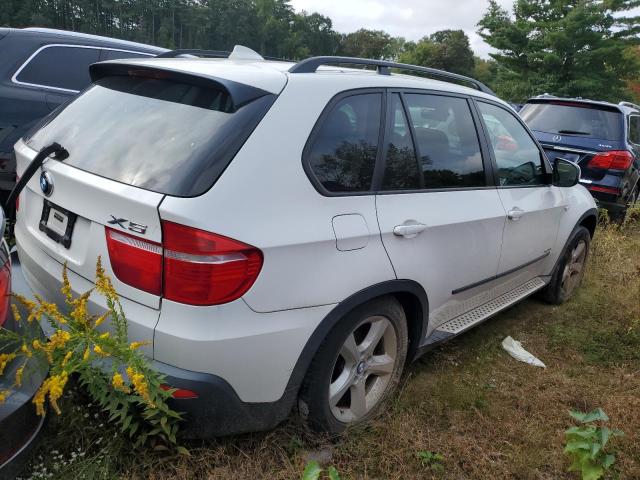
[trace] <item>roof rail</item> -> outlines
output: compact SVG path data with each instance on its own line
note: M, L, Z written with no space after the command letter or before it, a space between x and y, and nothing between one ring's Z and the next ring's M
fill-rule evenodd
M315 73L320 66L333 64L356 65L375 66L378 74L385 75L391 75L390 69L392 68L409 71L423 73L442 80L452 82L462 82L470 84L479 91L495 96L494 92L482 82L466 76L432 68L380 60L367 59L351 57L331 56L318 56L305 59L297 63L289 69L289 73Z
M233 52L231 51L214 50L196 49L178 49L174 50L168 51L156 56L156 58L175 58L184 55L189 55L197 57L212 58L229 58ZM263 60L280 61L288 61L288 60L276 57L266 56L262 56Z
M622 101L617 104L620 106L624 106L636 109L636 110L640 110L640 106L631 102L623 101Z

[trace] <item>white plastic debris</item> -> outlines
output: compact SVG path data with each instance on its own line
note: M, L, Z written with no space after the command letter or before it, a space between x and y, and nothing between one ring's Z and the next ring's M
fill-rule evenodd
M503 347L510 355L517 360L537 367L546 368L546 365L541 361L523 348L521 342L514 340L512 337L508 336L501 342Z

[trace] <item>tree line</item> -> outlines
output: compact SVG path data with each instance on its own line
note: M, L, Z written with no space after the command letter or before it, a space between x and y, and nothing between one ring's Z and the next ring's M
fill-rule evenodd
M461 30L444 30L428 35L416 42L381 31L362 28L356 32L342 33L335 31L331 18L318 13L296 12L288 0L0 0L0 25L14 27L41 26L96 34L173 48L193 48L229 50L236 44L246 45L265 55L298 60L313 55L340 55L393 60L437 68L475 77L488 84L503 98L518 102L539 93L617 100L623 98L640 99L640 52L636 46L640 29L637 17L626 16L629 10L640 5L640 0L516 0L511 13L492 0L478 24L478 34L496 50L488 61L474 56L467 35Z

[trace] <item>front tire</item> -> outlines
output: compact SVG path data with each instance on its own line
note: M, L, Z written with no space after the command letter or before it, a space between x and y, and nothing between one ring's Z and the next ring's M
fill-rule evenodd
M571 235L564 253L557 265L551 280L549 284L541 291L542 298L549 303L556 305L561 304L569 300L581 284L583 278L590 247L591 236L588 230L584 226L579 226L574 229Z
M398 301L392 297L381 297L358 307L345 316L331 331L318 350L305 377L299 399L300 413L312 429L333 434L341 433L349 426L367 421L380 412L391 394L396 390L404 367L408 349L408 334L405 313Z

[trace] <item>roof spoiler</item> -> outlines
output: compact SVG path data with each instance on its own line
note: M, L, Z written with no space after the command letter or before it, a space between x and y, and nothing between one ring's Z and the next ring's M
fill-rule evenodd
M192 73L160 66L145 65L116 61L90 64L89 71L93 83L105 77L114 76L146 77L150 78L171 80L183 83L224 90L231 98L234 111L260 97L271 94L264 90L230 80L199 73Z

